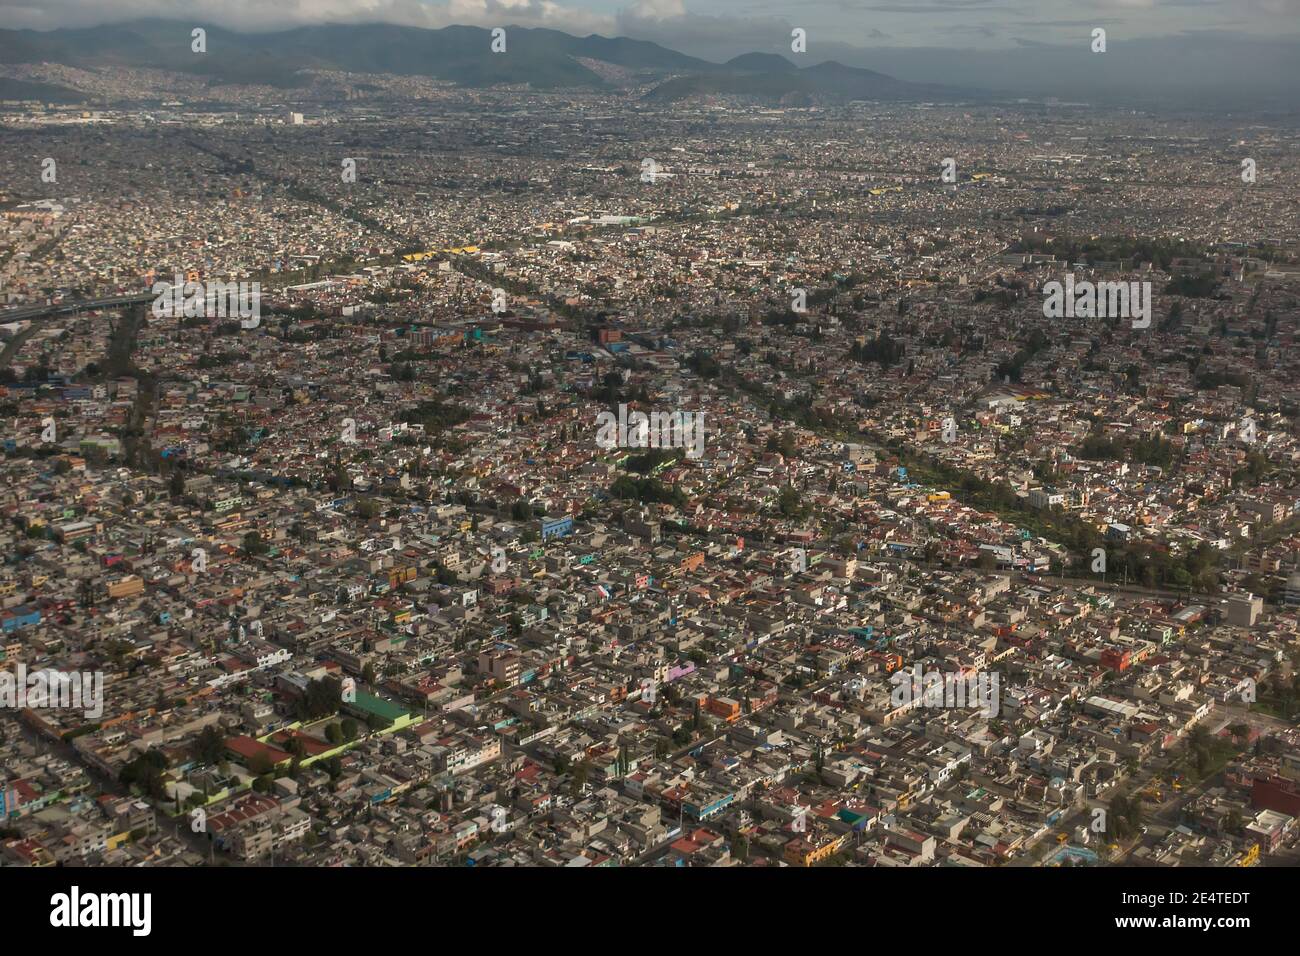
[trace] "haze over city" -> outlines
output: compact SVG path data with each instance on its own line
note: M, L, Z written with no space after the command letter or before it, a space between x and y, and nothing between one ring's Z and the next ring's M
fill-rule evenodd
M921 0L887 3L828 0L806 3L669 0L598 0L424 3L413 0L355 3L350 0L314 0L289 6L250 2L177 2L166 0L105 4L61 1L36 5L0 5L0 27L46 30L180 16L237 30L271 31L330 23L379 23L429 28L459 24L489 27L510 24L649 41L717 63L752 51L781 53L792 27L803 27L813 39L809 58L837 60L915 81L967 85L1018 93L1133 102L1154 97L1181 107L1248 108L1261 102L1292 111L1300 88L1300 4L1295 0ZM1083 53L1092 28L1106 28L1122 56L1100 67Z
M1060 897L1077 892L1086 927L1247 930L1285 910L1263 901L1300 852L1300 215L1297 4L1291 0L925 0L921 2L417 2L145 3L0 5L0 866L27 870L38 923L184 938L186 893L263 895L296 919L331 894L380 892L331 874L337 868L683 868L792 870L849 867L909 919L932 908L939 875L900 891L894 869L968 868L1048 927ZM307 931L337 942L326 919L302 917Z

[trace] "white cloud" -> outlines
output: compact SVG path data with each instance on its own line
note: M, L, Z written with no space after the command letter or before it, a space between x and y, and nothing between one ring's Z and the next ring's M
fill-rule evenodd
M632 19L656 20L662 20L682 17L686 15L684 0L636 0L626 12Z
M947 18L925 11L930 7L988 13L1012 9L1016 22L1042 20L1039 38L1048 43L1062 39L1053 19L1101 14L1114 18L1127 36L1165 36L1195 29L1234 28L1258 36L1296 35L1300 0L980 0L823 0L805 5L787 0L277 0L0 0L0 26L45 29L70 26L81 27L152 17L210 23L235 29L268 30L309 24L382 22L430 28L452 25L549 27L582 36L591 33L651 40L716 61L749 50L787 51L790 21L806 28L819 45L850 44L879 47L882 36L903 45L982 46L973 30L968 43L952 42Z
M437 3L420 0L292 0L282 3L268 3L263 0L113 0L110 8L99 0L43 0L38 4L0 0L0 27L48 29L59 27L81 27L146 18L191 20L239 30L261 30L327 23L386 23L433 28L455 24L483 26L513 25L549 27L575 33L610 32L616 23L613 16L549 0L446 0Z

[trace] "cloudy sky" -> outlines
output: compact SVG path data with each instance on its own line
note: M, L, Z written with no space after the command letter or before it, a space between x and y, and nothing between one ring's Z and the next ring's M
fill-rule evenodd
M0 26L45 29L61 26L85 26L151 15L201 20L231 27L265 29L310 23L379 21L437 27L453 23L484 25L543 25L578 33L594 32L651 39L691 53L721 47L728 56L743 50L787 48L791 27L806 29L810 46L844 44L860 47L933 47L996 49L1028 43L1068 43L1087 36L1099 25L1115 40L1164 37L1192 32L1220 32L1264 38L1300 34L1300 0L285 0L269 3L264 0L0 0Z
M1025 94L1125 102L1136 95L1214 109L1260 106L1292 112L1300 101L1300 0L268 0L0 0L0 27L45 29L89 26L153 16L244 30L271 30L318 23L381 22L428 27L462 24L485 26L545 26L580 35L630 36L716 62L753 50L789 54L792 28L806 30L807 52L800 65L833 59L907 79ZM1089 52L1093 29L1105 29L1109 54L1102 60Z

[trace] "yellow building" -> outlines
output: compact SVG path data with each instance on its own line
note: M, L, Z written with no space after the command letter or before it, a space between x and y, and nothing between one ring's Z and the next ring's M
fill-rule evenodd
M789 842L784 849L784 858L790 865L810 867L834 855L842 847L844 838L825 838L815 843L803 837L799 837Z

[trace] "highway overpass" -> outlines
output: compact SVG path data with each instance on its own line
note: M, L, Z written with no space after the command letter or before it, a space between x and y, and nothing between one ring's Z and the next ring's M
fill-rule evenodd
M23 306L18 308L0 309L0 324L18 321L33 320L56 315L72 314L89 310L114 308L152 301L157 297L154 293L146 292L101 299L71 301L54 304Z

